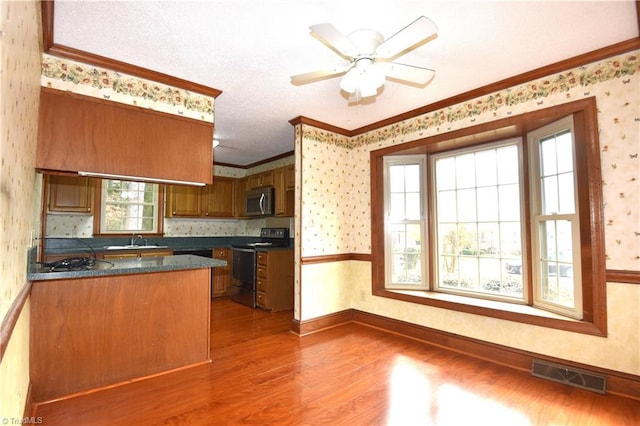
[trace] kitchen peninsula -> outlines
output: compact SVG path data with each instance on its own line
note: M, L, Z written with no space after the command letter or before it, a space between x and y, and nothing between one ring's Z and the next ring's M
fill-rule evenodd
M136 258L106 261L97 259L93 269L63 272L50 272L44 267L31 264L29 278L33 283L31 295L31 351L30 368L33 397L39 401L45 401L138 379L210 361L209 345L211 268L225 266L226 261L189 255Z

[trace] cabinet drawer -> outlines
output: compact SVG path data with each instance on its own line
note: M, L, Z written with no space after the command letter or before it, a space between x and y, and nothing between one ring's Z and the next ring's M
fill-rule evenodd
M264 266L268 265L268 254L265 252L258 252L257 255L257 264L260 265L264 265Z
M258 265L257 268L257 274L256 274L258 278L267 279L268 275L267 267L263 265Z
M262 307L266 307L266 294L262 292L258 292L256 298L256 302L258 306Z
M258 291L262 292L266 292L267 288L267 283L266 279L262 278L258 278L256 281L256 286Z

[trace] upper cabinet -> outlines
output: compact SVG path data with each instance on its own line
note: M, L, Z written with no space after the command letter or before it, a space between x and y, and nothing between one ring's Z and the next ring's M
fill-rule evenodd
M47 190L47 213L79 213L90 214L92 210L93 198L93 180L86 177L55 175L45 175L45 182Z
M233 217L234 213L233 204L234 180L235 179L215 176L213 185L207 185L204 190L203 197L203 215L207 217Z
M274 186L274 170L269 171L260 173L249 176L249 189L256 189L266 187Z
M230 178L215 176L213 185L207 185L204 187L197 187L181 185L167 185L166 190L166 217L194 217L215 218L234 217L234 207L233 203L234 187L234 179Z
M113 102L46 88L41 88L39 127L36 160L36 169L45 170L99 173L194 182L211 183L213 162L213 123L209 123Z

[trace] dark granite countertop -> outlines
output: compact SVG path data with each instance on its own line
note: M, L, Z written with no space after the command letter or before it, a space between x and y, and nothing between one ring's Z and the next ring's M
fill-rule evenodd
M97 259L93 269L73 271L57 272L48 272L48 268L37 263L30 263L27 279L31 281L35 281L67 279L132 274L147 273L182 270L207 268L227 266L227 262L222 260L191 255L176 255L174 256L142 257L126 259L110 260L108 261Z

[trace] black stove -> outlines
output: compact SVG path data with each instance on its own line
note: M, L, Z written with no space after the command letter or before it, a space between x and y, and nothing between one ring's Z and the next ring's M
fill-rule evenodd
M232 275L234 279L230 291L231 300L254 308L258 305L256 301L257 295L257 279L256 275L257 267L258 249L262 250L280 247L290 247L290 236L288 228L262 228L260 234L260 241L246 244L237 245L233 245L232 252Z
M234 248L249 249L284 247L288 247L290 244L290 233L289 228L262 228L260 233L261 241L244 244L233 245Z

